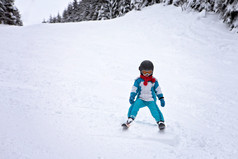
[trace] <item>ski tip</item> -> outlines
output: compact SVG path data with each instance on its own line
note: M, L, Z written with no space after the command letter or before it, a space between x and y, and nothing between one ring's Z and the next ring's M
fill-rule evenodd
M123 128L123 129L127 129L131 126L129 125L124 123L121 125Z
M165 129L165 125L161 126L160 125L159 130L162 131Z
M159 121L158 126L160 130L164 130L165 129L165 125L164 122L160 122Z
M165 130L165 128L159 128L160 132L161 131Z

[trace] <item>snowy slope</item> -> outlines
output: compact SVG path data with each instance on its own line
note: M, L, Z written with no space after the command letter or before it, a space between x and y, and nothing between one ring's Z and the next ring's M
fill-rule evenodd
M217 21L216 15L209 15L205 18L195 13L186 13L175 7L169 6L156 5L139 12L132 12L121 18L108 21L75 23L67 24L43 24L21 27L0 26L0 140L0 159L7 159L128 159L132 158L143 159L163 158L170 159L235 159L238 155L237 149L238 139L238 110L237 105L238 85L237 87L238 75L237 35L230 32L222 23ZM160 132L149 112L145 107L139 113L135 123L128 131L122 131L120 124L125 121L129 104L128 100L131 88L135 78L139 76L138 67L140 62L145 59L153 60L155 67L154 76L159 80L167 105L162 109L167 125L165 132Z

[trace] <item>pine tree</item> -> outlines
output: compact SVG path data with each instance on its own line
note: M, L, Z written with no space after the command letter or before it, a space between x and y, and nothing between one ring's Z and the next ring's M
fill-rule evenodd
M72 16L71 14L72 18L72 21L75 22L76 22L78 18L77 19L77 14L79 10L79 6L77 0L74 0L72 4Z
M225 23L226 23L232 28L238 28L238 1L236 0L217 0L215 4L215 11L219 13L220 13L221 17Z
M5 11L6 9L2 1L3 0L0 0L0 24L4 24L5 15Z
M69 22L73 22L73 13L74 15L73 6L71 2L68 6L67 11L67 16L68 14L66 21Z
M48 22L50 23L53 23L53 18L51 14Z
M115 18L119 15L118 6L118 1L116 0L107 0L106 6L107 8L108 9L104 11L109 13L109 19L111 19Z
M63 12L62 17L62 22L67 22L68 12L66 8Z
M42 22L43 23L47 23L47 22L44 18Z
M0 0L0 24L18 25L23 25L21 19L20 14L18 10L14 5L14 0Z
M62 18L60 14L58 13L56 20L56 23L61 23L62 22Z

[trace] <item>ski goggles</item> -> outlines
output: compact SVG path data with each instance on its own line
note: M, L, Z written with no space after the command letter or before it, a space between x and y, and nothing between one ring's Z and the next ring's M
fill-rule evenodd
M143 70L140 72L144 75L150 75L154 72L151 70Z

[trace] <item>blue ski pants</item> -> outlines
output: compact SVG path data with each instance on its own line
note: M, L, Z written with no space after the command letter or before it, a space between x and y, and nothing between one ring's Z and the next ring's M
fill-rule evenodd
M128 113L128 118L132 118L135 119L140 108L142 108L146 106L148 107L150 111L152 116L153 116L156 121L156 122L163 121L164 121L164 118L162 113L158 107L155 101L146 101L139 99L137 99L130 107Z

